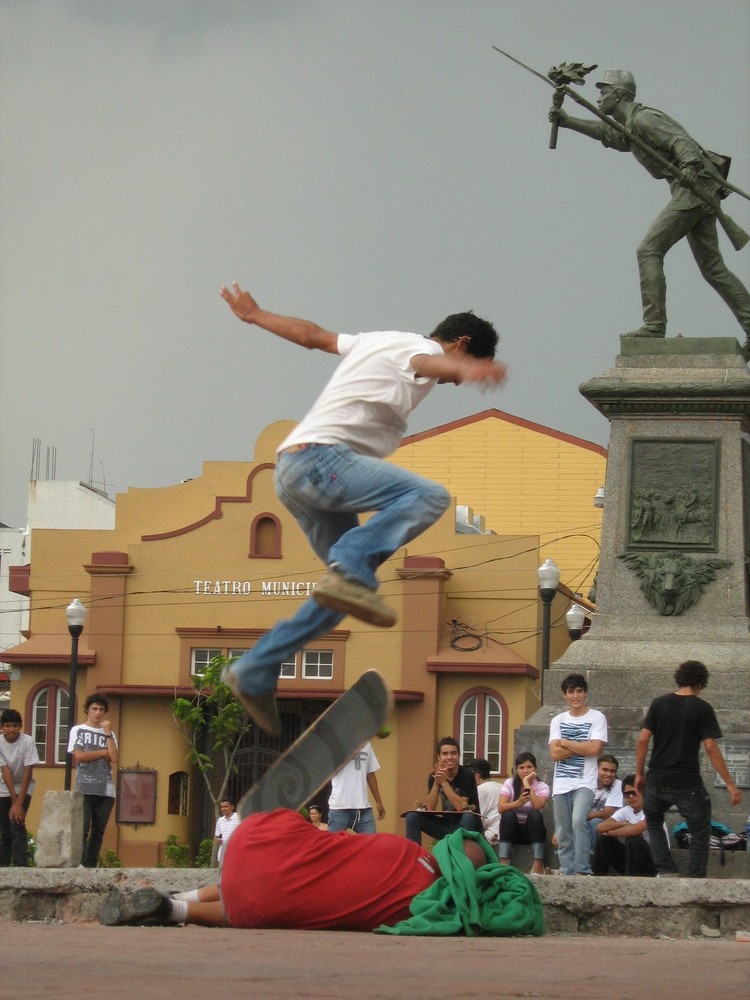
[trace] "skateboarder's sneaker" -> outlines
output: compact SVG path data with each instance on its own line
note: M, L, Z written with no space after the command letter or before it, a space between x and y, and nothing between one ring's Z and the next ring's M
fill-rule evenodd
M329 569L313 592L313 599L322 607L353 616L369 624L384 628L393 627L397 621L397 616L394 610L384 602L377 592L345 577L335 569Z
M237 678L231 669L231 665L227 665L222 672L222 682L228 686L232 692L240 701L247 713L259 727L270 735L277 737L281 735L282 727L275 695L275 691L257 695L249 694L242 691Z
M100 916L100 924L107 926L130 925L157 925L171 923L170 917L172 910L170 898L152 887L143 887L130 894L126 894L116 889L110 892L104 902Z

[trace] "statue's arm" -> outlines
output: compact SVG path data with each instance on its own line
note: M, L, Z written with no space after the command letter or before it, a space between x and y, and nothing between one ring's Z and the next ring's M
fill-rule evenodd
M609 128L603 123L595 119L582 119L570 115L562 109L558 109L553 106L549 112L548 118L553 124L556 120L559 127L569 129L604 143L604 145L624 151L629 151L630 145L616 130Z

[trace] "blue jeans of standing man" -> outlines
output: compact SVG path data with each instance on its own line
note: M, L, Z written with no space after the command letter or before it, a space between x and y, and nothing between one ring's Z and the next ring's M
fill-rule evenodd
M274 482L278 497L296 519L319 558L347 578L373 590L377 589L376 569L398 549L437 521L451 503L445 487L379 459L359 454L347 446L312 444L302 450L279 455ZM241 690L253 696L275 690L281 664L304 647L305 643L335 628L346 616L321 607L310 597L291 619L281 621L231 666ZM359 524L359 513L376 512L363 524Z
M705 878L707 870L711 827L711 799L699 776L665 771L648 771L644 799L644 807L652 857L659 873L676 873L677 867L669 847L668 839L663 827L665 813L673 804L687 824L690 835L688 866L688 877Z
M359 809L329 809L328 820L329 831L334 832L350 829L359 834L376 834L376 825L372 807Z
M595 792L591 788L581 787L568 792L553 795L552 799L558 845L560 867L565 875L573 875L577 874L590 875L592 871L590 862L591 844L587 815L591 808Z

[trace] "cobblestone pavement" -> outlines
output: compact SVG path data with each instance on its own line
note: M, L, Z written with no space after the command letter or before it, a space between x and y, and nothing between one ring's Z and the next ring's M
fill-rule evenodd
M213 1000L243 1000L247 998L346 998L350 1000L477 1000L484 997L541 998L545 1000L706 1000L746 1000L750 995L750 943L700 938L681 940L553 935L538 938L400 938L358 933L230 930L202 928L107 928L94 924L48 924L29 922L2 924L1 960L4 995L61 1000L89 995L114 1000Z

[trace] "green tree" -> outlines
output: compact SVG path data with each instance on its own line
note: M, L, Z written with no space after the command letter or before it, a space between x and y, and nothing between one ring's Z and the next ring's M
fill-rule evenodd
M193 676L194 695L177 698L172 705L173 715L188 744L188 760L196 766L204 781L214 808L214 820L220 816L220 801L227 796L230 779L237 771L236 759L245 736L251 730L252 724L241 704L221 678L221 672L230 659L220 655L213 658L202 674ZM221 765L217 772L215 761Z
M185 868L190 867L191 859L190 844L178 844L178 836L171 834L167 836L165 843L165 863L166 867L175 868Z
M215 844L213 838L208 838L200 841L200 843L194 859L194 867L198 867L209 868L213 866L215 851Z

